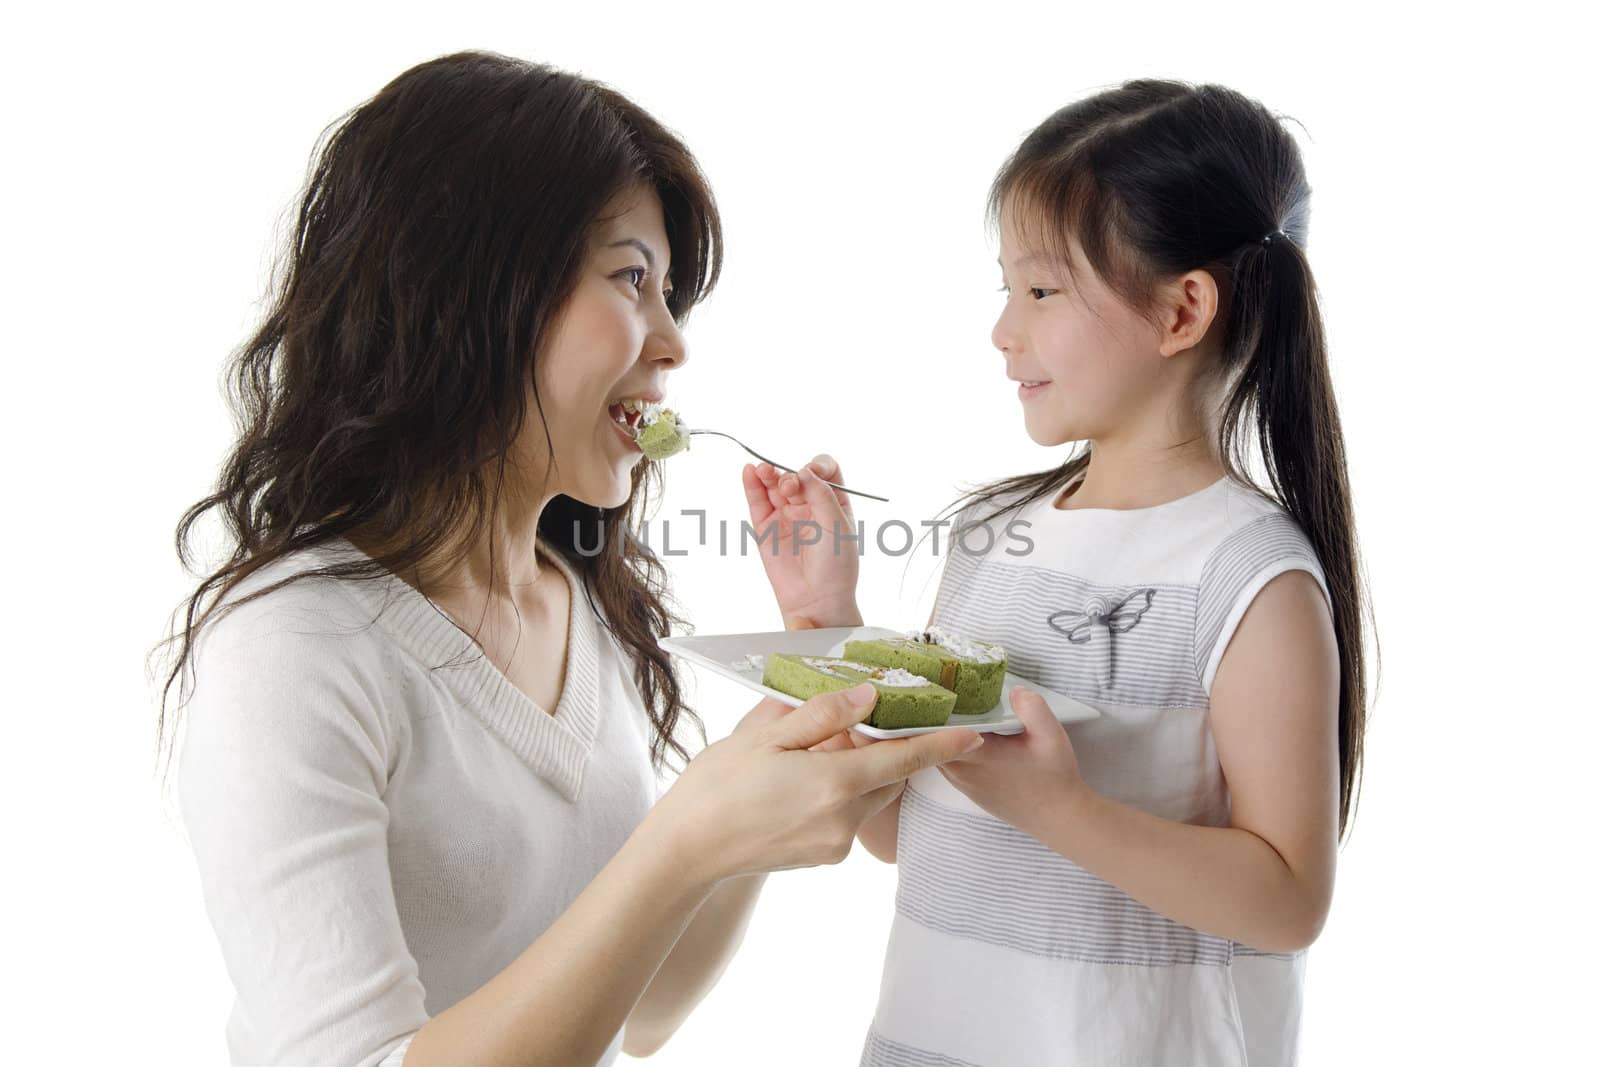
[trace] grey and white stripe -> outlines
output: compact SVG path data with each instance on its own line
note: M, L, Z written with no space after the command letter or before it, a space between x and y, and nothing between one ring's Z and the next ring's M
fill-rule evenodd
M936 623L1005 646L1013 673L1092 704L1113 703L1152 707L1205 708L1207 700L1193 661L1197 590L1182 584L1142 583L1137 586L1108 585L1044 567L1012 564L957 551L948 558L934 611ZM1153 589L1150 606L1131 629L1117 634L1097 627L1086 644L1075 644L1047 622L1062 609L1076 609L1100 599L1116 604L1137 589ZM1115 665L1110 686L1105 686L1103 669L1106 641Z
M1265 515L1242 526L1220 543L1207 559L1201 573L1196 619L1194 655L1194 670L1197 676L1202 676L1231 609L1250 580L1269 564L1286 559L1306 564L1320 577L1322 572L1313 547L1297 523L1286 513L1277 512Z
M1234 943L1169 920L1017 829L992 817L950 810L909 786L903 794L898 854L899 882L895 908L905 917L951 936L983 942L1042 957L1111 964L1160 965L1230 963Z
M969 1061L921 1049L887 1039L872 1028L868 1032L859 1067L981 1067Z

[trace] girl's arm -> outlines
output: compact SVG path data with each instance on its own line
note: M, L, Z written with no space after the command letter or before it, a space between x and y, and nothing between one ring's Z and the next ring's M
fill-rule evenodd
M1212 734L1232 798L1230 827L1204 827L1169 821L1106 799L1080 785L1040 829L1042 842L1174 921L1266 951L1293 952L1315 941L1330 906L1336 861L1339 790L1338 739L1339 658L1327 605L1315 580L1304 571L1290 571L1270 581L1250 605L1217 669L1211 693Z
M871 855L883 862L892 864L897 862L898 830L904 788L895 800L879 812L864 822L857 834L858 839ZM936 612L931 612L924 629L931 627ZM942 588L942 578L940 590L936 590L936 604L938 593Z
M867 851L884 863L897 863L898 828L903 792L894 801L864 823L858 832L858 838Z

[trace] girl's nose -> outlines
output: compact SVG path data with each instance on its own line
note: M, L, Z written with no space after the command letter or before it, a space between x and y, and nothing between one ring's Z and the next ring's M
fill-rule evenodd
M993 326L991 333L991 341L994 347L1002 353L1009 354L1016 350L1016 338L1010 322L1009 310L1003 310Z

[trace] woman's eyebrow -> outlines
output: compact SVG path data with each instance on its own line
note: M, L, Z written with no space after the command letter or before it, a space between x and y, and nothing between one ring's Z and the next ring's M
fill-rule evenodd
M629 246L638 250L643 256L649 269L654 271L656 266L654 254L649 246L639 239L630 237L611 243L605 247L612 248Z

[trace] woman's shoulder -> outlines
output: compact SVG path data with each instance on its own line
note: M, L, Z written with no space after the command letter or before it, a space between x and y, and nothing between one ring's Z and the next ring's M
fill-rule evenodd
M264 653L274 644L296 644L300 642L269 639L274 636L333 639L346 653L370 647L381 638L375 631L369 595L357 591L355 579L320 573L328 567L358 560L359 555L333 544L294 551L269 562L239 580L218 598L196 643L197 658L202 647L235 654L253 647Z
M390 638L374 625L373 614L347 589L347 580L313 573L342 557L335 551L311 550L272 561L242 579L216 602L215 613L194 640L191 687L183 716L185 758L197 751L203 760L237 747L314 757L313 750L385 751L394 733L393 721L404 716L402 702L386 699L397 677Z

